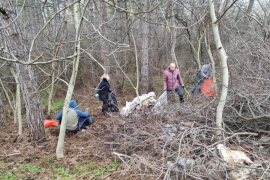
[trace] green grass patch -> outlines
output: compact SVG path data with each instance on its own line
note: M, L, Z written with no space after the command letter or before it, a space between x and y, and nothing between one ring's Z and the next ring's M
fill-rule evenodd
M20 171L25 172L32 174L35 174L36 175L42 172L45 172L45 169L35 165L29 164L23 164L22 166L21 164Z
M15 175L14 176L12 172L7 172L7 174L5 174L2 178L2 180L13 180L17 179ZM0 177L1 177L1 176L0 175Z
M0 166L5 164L4 161L0 161Z
M52 105L52 110L62 108L64 104L64 100L62 100L53 104Z
M116 160L112 163L114 164L111 164L108 168L109 170L113 168L117 169L116 168L119 166L119 162L120 161Z
M57 171L60 176L62 177L66 177L70 176L69 171L69 169L67 168L59 167Z
M24 164L12 163L5 163L4 161L0 161L0 180L21 180L28 179L34 177L38 177L42 178L45 173L50 173L50 179L55 180L58 178L67 180L80 179L87 177L93 179L99 179L105 174L116 170L119 165L119 161L115 161L108 166L104 167L98 166L90 161L91 160L86 160L80 163L77 163L74 168L70 169L60 165L56 166L52 164L53 162L45 159L37 162L37 164L32 164L28 163ZM4 167L12 166L13 168L12 170Z

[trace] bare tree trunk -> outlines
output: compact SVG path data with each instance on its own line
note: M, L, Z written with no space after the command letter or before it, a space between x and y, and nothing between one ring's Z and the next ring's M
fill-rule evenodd
M249 15L253 7L254 3L255 0L249 0L249 4L247 10L247 12Z
M19 135L22 135L22 122L21 105L21 92L20 94L21 88L20 86L18 74L15 72L14 68L14 64L13 64L9 62L10 71L13 76L16 83L16 91L15 108L14 105L11 105L11 108L13 108L14 116L14 125L18 119L19 124ZM9 51L6 40L2 39L3 42L5 42L5 48ZM10 56L11 55L7 54L7 58L10 58Z
M39 0L35 0L35 2L37 6L38 10L37 8L37 13L39 16L39 22L38 22L40 25L40 27L43 27L44 23L45 19L46 20L44 16L43 18L43 14L41 10L41 5Z
M119 43L123 43L124 37L123 33L124 25L121 20L121 13L117 11L115 17L115 19L114 28L116 32L115 35L114 40ZM121 80L122 80L121 72L120 68L116 68L115 70L116 90L117 94L122 95L123 91L122 90ZM121 63L124 58L124 52L117 52L115 53L114 53L116 58L117 64L119 64L121 67Z
M211 17L213 33L215 42L216 48L220 57L223 71L223 81L222 92L219 103L217 109L216 119L216 123L218 128L222 128L223 119L222 118L223 114L223 110L226 103L227 94L228 92L229 78L227 62L227 56L223 46L222 45L220 38L218 26L217 22L216 24L217 19L215 13L214 5L214 1L212 0L208 0L209 6L210 17ZM216 131L216 135L221 135L221 131L220 129Z
M137 56L131 51L129 51L127 55L129 60L130 60L130 67L129 67L131 70L132 75L134 76L133 80L135 83L136 79L136 70L140 67L136 67L136 61L134 57ZM129 17L128 13L125 13L126 30L128 38L129 46L131 49L133 45L132 44L131 36L130 21L131 17ZM128 2L126 1L124 1L124 5L123 8L124 6L127 10L128 4ZM123 83L124 83L123 81L122 85L123 87ZM131 8L133 8L132 6Z
M221 0L219 7L218 14L221 15L222 13L222 11L224 11L226 4L226 2L225 4L226 0Z
M32 3L34 7L33 6L34 10L34 16L36 19L36 24L35 28L36 28L40 29L42 26L42 17L41 17L39 12L38 3L37 4L36 0L32 0Z
M50 115L51 109L51 104L54 90L55 76L55 62L53 62L52 65L51 81L51 85L49 91L48 102L47 115Z
M14 124L16 124L17 120L16 115L16 111L14 106L13 103L12 103L8 93L0 77L0 85L1 85L4 92L5 96L8 101L11 111L12 109L14 120ZM10 116L10 113L9 114Z
M175 53L176 40L177 30L175 28L171 28L171 39L172 43L171 48L171 56L172 62L174 62L179 70L179 67ZM174 4L175 3L171 2L171 12L172 20L171 18L172 23L171 21L172 26L175 26L175 19L174 8Z
M96 66L92 60L91 59L90 63L92 71L92 85L93 83L92 87L96 87L97 85L97 80L96 76L97 76L96 70Z
M22 123L21 108L21 98L20 87L19 78L14 69L13 65L10 62L9 67L10 65L10 70L15 80L16 84L16 108L15 106L16 112L18 114L14 114L14 119L15 117L15 115L18 119L19 125L19 135L22 135Z
M246 12L247 14L251 14L250 13L252 10L254 4L254 0L249 0L249 4ZM248 17L249 19L248 15L247 18L246 16L243 24L245 24L245 26L248 22Z
M71 77L69 83L68 89L65 100L63 109L63 113L58 142L56 152L57 158L65 157L64 156L63 149L66 129L67 119L67 114L69 106L70 101L73 93L74 88L79 65L80 55L80 32L83 18L82 18L84 15L86 10L86 6L87 6L90 0L88 0L86 3L80 18L80 4L76 2L73 6L74 14L74 23L76 31L75 48L74 52L75 50L76 56L74 57L73 64L73 68Z
M208 24L205 30L205 43L206 47L210 60L212 64L212 76L214 84L215 94L216 97L218 93L218 88L216 82L216 74L215 61L212 55L211 48L210 49L209 33L209 26Z
M238 7L238 11L236 17L235 18L235 22L237 22L239 18L241 11L240 7Z
M120 68L116 68L115 70L115 74L116 90L117 94L122 95L123 93L121 84L121 80L122 76L121 77L121 72ZM123 58L123 54L122 52L118 52L116 53L115 54L115 58L117 59L115 59L120 66ZM117 37L119 37L118 35Z
M27 16L28 22L27 20L28 26L29 28L32 36L36 35L35 34L35 24L36 26L35 21L35 17L33 13L32 2L30 2L30 0L26 1L26 6L28 10L27 12L28 18Z
M22 31L24 40L25 44L27 41L27 28L28 24L27 26L28 23L26 19L27 19L26 16L27 18L26 14L27 14L26 10L27 12L25 5L23 8L22 20L23 28L23 33Z
M52 81L51 82L51 88L49 93L48 104L48 108L47 115L50 115L51 109L51 104L53 96L54 89L55 77L55 62L53 62L52 65L52 70L51 77ZM55 53L54 58L57 59L58 53L60 49L63 38L64 38L66 25L67 25L68 17L69 8L67 8L66 11L65 18L62 30L62 34L59 41L59 44L56 49L54 55Z
M21 84L21 87L25 103L27 120L28 124L29 133L31 141L46 141L46 136L44 124L44 119L42 107L41 102L40 94L36 93L37 85L36 79L34 73L32 66L27 66L17 63L16 66L16 71L19 75L19 80ZM8 47L11 52L16 58L26 62L28 61L27 50L22 37L23 37L16 19L15 18L16 16L12 1L8 0L6 1L2 1L2 4L0 6L0 22L2 26L8 26L2 30L4 35L6 38Z
M92 87L96 87L97 85L97 78L96 78L97 76L96 67L95 63L91 60L90 62L92 77ZM92 0L89 4L89 11L90 11L89 15L89 19L92 23L93 22L94 25L96 25L96 21L94 17L94 3ZM94 29L93 28L91 24L89 28L90 31Z
M148 82L149 84L148 92L150 92L154 90L153 85L153 76L154 70L153 72L154 58L154 41L155 25L153 24L149 24L149 47L148 45L149 49L148 51L149 57L149 63L148 68L149 72L148 76L149 76ZM153 16L151 14L149 17L149 21L153 22L155 21Z
M101 38L100 42L101 48L101 58L104 63L104 66L106 70L106 73L109 74L110 72L110 58L107 56L105 55L109 53L109 46L108 42ZM106 29L107 24L103 24L108 21L107 14L107 6L105 2L100 2L99 0L99 11L101 12L100 23L101 24L102 24L101 28L101 32L103 35L103 36L107 38L108 36Z
M149 56L148 51L149 37L148 39L149 31L149 24L143 21L141 21L141 34L142 44L141 61L142 65L141 70L141 94L143 94L148 93L149 87ZM148 0L142 0L141 7L142 11L146 11L148 8ZM144 18L147 19L148 17L148 13L145 13Z
M4 113L4 108L3 110L4 106L0 95L0 123L1 127L3 125L5 125L5 119L6 121Z

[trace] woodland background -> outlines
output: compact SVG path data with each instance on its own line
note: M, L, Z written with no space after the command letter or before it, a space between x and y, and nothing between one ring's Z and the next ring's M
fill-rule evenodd
M59 111L66 102L61 101L59 106L59 97L65 100L64 96L85 102L96 93L96 87L99 83L99 77L105 72L111 76L111 85L118 97L124 100L131 100L136 97L135 87L138 83L139 94L155 91L159 96L162 92L162 74L171 62L175 62L180 72L188 92L192 89L196 75L202 65L211 62L211 54L215 65L215 79L216 95L213 99L198 97L192 100L188 93L184 92L187 106L209 103L213 109L211 121L215 128L215 109L219 101L223 85L223 70L220 56L216 48L213 33L208 1L204 0L107 0L17 0L0 0L0 47L0 72L1 94L0 107L1 115L0 124L4 127L10 124L15 127L19 126L19 135L23 133L22 126L28 126L30 141L46 141L46 135L43 123L44 116L52 119L58 111L51 111L57 107ZM270 0L213 0L221 42L227 55L227 65L229 72L228 94L223 116L223 128L230 125L238 131L248 131L269 135L269 85L270 21ZM75 91L81 92L81 99L68 94L69 90L75 87ZM200 112L206 109L192 106ZM182 109L183 113L189 112L187 109ZM78 71L74 72L78 66Z

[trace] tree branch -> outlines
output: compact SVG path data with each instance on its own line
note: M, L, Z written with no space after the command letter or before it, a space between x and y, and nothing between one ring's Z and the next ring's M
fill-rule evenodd
M233 2L224 12L219 18L220 19L218 19L214 22L215 24L219 22L218 21L222 20L221 19L226 13L233 5L234 4L239 0L234 0Z
M202 20L206 15L206 14L202 16L202 18L198 21L190 26L186 27L182 27L172 26L171 25L162 23L154 22L149 21L139 16L139 14L145 13L149 13L155 10L161 3L154 8L148 11L135 12L129 11L118 6L110 2L105 0L104 2L116 8L121 11L132 14L143 21L144 21L150 24L154 24L158 25L167 26L172 28L181 29L187 29L193 26L202 21Z
M209 148L214 146L220 143L222 143L229 139L230 139L238 135L247 135L258 136L258 134L256 133L242 132L238 133L236 133L231 136L228 137L220 141L215 142L215 143L208 146L207 147Z
M254 20L262 27L263 27L265 26L254 17L251 15L247 13L247 11L242 10L242 9L237 3L236 6L238 6L240 10L246 14L248 16Z
M156 9L162 4L163 0L161 0L159 4L152 9L148 10L149 11L145 11L135 12L129 11L116 5L114 2L112 3L106 0L104 0L104 2L114 7L123 12L126 12L131 14L138 15L144 13L150 13L154 11Z
M230 106L230 108L231 108L236 112L237 116L245 120L249 121L263 119L270 119L270 115L256 116L251 117L253 118L248 118L241 115L234 107Z

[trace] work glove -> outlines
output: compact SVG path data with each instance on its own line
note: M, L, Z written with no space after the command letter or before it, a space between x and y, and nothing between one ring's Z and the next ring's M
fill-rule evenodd
M186 86L182 85L182 88L185 89L185 87Z
M89 111L89 108L87 108L85 109Z
M166 87L163 91L165 92L167 90Z
M99 97L99 94L95 94L95 97Z
M206 75L206 79L209 79L208 75L207 77Z

